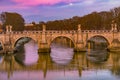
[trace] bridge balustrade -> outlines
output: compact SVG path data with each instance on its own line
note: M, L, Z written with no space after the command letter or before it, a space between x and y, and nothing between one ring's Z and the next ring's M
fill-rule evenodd
M81 32L86 33L111 33L111 30L84 30Z
M78 32L74 30L73 30L72 31L68 31L72 34L74 34Z
M43 32L41 31L25 31L21 32L16 32L16 34L39 34Z
M78 32L76 30L72 30L70 31L66 30L58 31L53 30L50 30L45 32L47 34L76 34ZM42 34L42 31L14 31L12 32L10 33L12 34ZM109 30L82 30L82 33L111 33L113 31ZM2 32L1 35L4 34L6 34L6 32Z
M49 34L62 34L60 33L65 34L74 34L78 32L74 30L70 31L65 30L59 31L51 30L53 31L47 31L44 33ZM41 31L15 31L11 32L11 34L41 34L43 32ZM2 32L1 34L6 34L6 32ZM86 31L87 32L88 32L88 30ZM85 32L85 31L84 31L84 32Z

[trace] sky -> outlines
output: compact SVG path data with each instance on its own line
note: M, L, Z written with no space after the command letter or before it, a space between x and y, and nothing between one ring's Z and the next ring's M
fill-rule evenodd
M120 0L0 0L0 13L5 12L15 12L21 14L24 19L25 19L25 23L29 23L33 21L37 22L44 21L44 22L49 21L65 19L72 18L74 16L83 16L92 12L97 11L97 12L104 11L109 11L109 10L120 6Z

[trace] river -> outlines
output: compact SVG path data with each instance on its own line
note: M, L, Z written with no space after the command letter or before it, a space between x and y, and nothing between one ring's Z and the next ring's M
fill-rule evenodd
M24 44L24 46L21 46L23 50L21 50L18 52L12 55L10 55L0 56L0 80L120 80L120 54L118 53L112 53L108 52L105 50L99 50L93 51L91 50L87 52L76 52L78 53L73 52L73 48L68 47L54 44L51 45L51 53L37 53L37 50L38 48L36 43L32 41L27 42L29 43Z

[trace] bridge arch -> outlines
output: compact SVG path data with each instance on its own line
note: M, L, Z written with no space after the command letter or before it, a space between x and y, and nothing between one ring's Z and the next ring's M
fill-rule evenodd
M0 40L0 46L1 44L0 48L1 46L4 51L4 47L3 42L4 41Z
M87 45L86 43L87 48L91 48L92 47L93 48L95 48L95 44L97 49L98 48L101 48L97 46L102 46L101 49L107 49L110 44L109 40L105 37L101 35L95 35L91 37L87 40ZM90 46L91 46L91 47L90 47Z
M95 36L91 36L91 37L87 39L90 40L93 38L98 37L103 39L108 43L106 44L110 45L110 41L107 39L108 38L102 35L93 35Z
M16 39L13 45L15 47L18 41L22 39L27 38L31 40L34 40L36 42L32 37L20 37Z
M51 46L52 42L56 39L61 37L69 39L71 42L72 40L72 42L75 48L75 43L73 39L71 37L65 36L57 36L53 38L52 37L51 43L50 41L49 46Z

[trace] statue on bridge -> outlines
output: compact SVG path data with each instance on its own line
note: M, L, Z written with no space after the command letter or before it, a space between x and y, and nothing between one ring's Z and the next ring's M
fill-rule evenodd
M81 24L79 24L78 27L78 31L82 32L81 31Z
M6 28L6 32L12 32L12 26L11 25L7 25Z
M46 31L46 25L41 26L43 27L43 31Z
M9 30L9 26L7 24L6 28L6 32L10 31Z
M111 31L115 32L119 31L117 29L117 22L116 24L114 20L113 19L111 26L111 28L112 26Z

